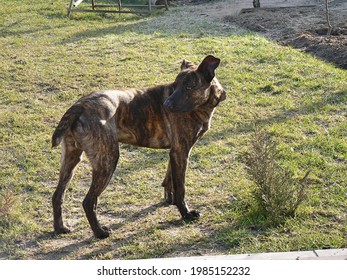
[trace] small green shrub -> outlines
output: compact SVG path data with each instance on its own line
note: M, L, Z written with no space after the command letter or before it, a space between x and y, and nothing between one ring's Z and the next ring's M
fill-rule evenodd
M276 149L277 144L273 141L271 136L265 132L256 132L251 142L251 150L245 153L247 172L256 187L253 193L255 199L257 203L264 212L272 224L279 224L287 217L293 216L299 204L303 202L306 196L306 179L309 173L308 171L302 180L294 179L294 173L288 168L283 168L279 166L276 159L278 155L278 151Z
M18 200L16 196L13 192L6 189L1 191L0 192L0 224L2 228L6 228L10 225L13 220L15 220L18 214Z

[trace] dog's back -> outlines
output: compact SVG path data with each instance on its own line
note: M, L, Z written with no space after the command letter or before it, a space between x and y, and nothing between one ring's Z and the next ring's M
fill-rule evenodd
M167 131L167 118L163 103L173 91L172 86L167 85L144 89L121 89L100 91L94 92L79 99L63 116L53 134L52 141L52 147L58 146L66 133L73 133L75 139L82 139L82 136L89 133L96 134L97 127L102 127L108 125L114 126L114 136L120 142L143 147L156 148L170 148L170 143Z

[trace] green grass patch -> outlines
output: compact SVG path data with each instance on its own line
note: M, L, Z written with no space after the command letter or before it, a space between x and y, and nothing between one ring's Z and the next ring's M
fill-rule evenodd
M339 248L347 246L347 219L346 215L347 195L347 142L346 137L347 73L316 58L277 44L258 35L242 31L233 26L194 13L194 6L177 7L150 17L131 15L73 14L72 20L66 17L67 1L46 1L10 0L3 4L0 13L0 167L0 195L14 195L13 207L0 214L0 258L23 259L128 259L177 256ZM100 198L98 211L102 223L110 226L114 232L108 240L98 241L94 240L81 205L90 183L91 172L86 159L77 169L75 177L66 194L64 211L66 223L74 229L73 233L60 237L53 236L51 196L57 183L61 151L50 149L50 139L55 127L66 109L81 96L93 90L120 87L143 87L172 82L183 59L199 62L209 53L223 60L216 76L227 91L227 100L218 107L212 121L212 128L193 149L187 176L187 201L191 208L201 210L202 216L198 222L189 224L182 222L176 208L162 206L163 190L160 185L165 175L169 151L142 149L122 145L119 165L112 181ZM298 178L302 178L307 170L311 170L308 180L309 192L305 201L285 223L275 227L267 226L262 215L252 207L252 182L248 179L242 154L249 149L253 132L259 128L270 132L278 144L278 163L291 170Z

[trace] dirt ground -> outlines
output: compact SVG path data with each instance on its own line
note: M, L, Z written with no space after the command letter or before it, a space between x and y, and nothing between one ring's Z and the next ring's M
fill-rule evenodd
M330 10L330 18L333 29L331 35L327 36L328 25L327 24L324 0L261 0L261 9L253 9L252 0L229 0L221 1L197 0L177 0L178 5L189 4L196 5L197 13L205 15L211 18L222 19L229 23L234 24L242 28L258 32L285 45L289 45L301 50L312 54L343 69L347 69L347 0L330 0L329 6Z

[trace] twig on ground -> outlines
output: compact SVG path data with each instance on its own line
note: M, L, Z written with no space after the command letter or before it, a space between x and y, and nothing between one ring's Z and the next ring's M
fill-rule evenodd
M329 0L325 0L326 13L326 17L328 26L327 36L330 36L332 31L332 24L331 26L329 11L330 13L329 6Z

